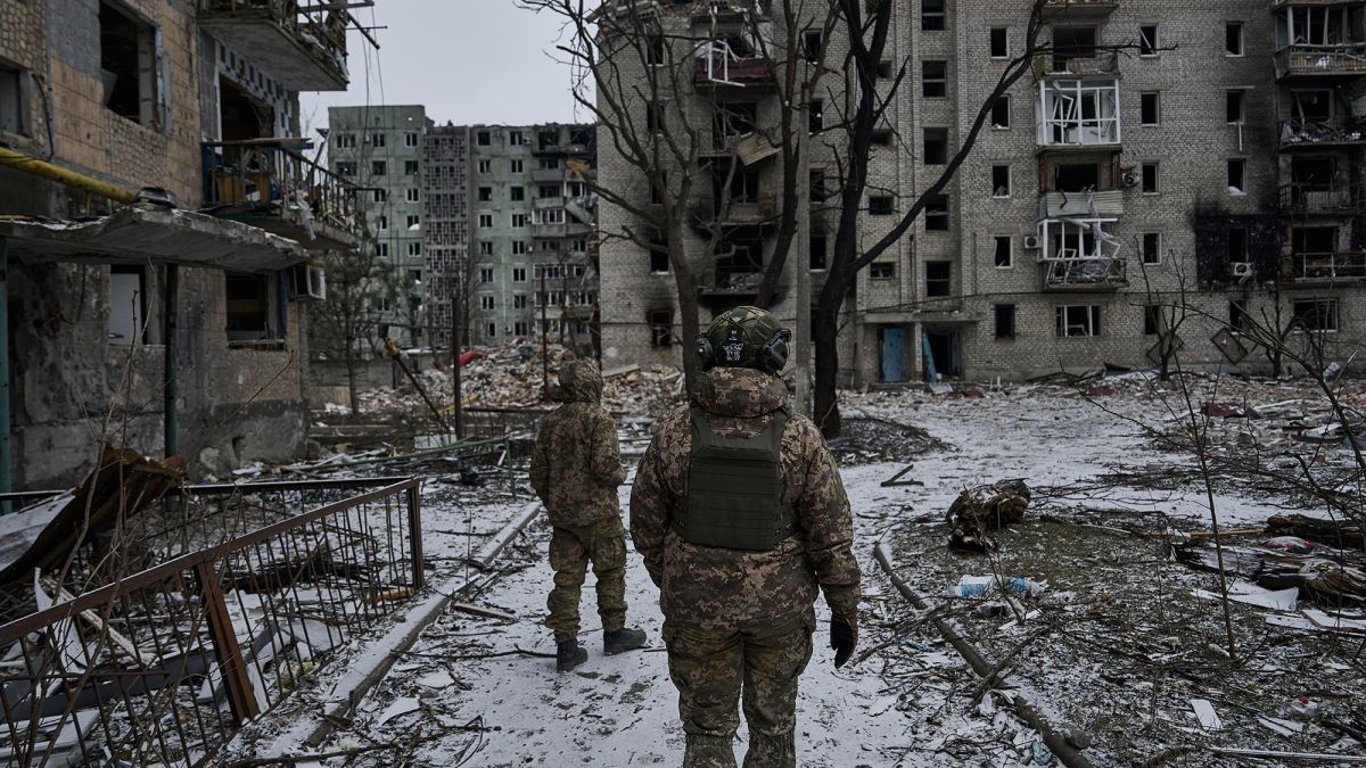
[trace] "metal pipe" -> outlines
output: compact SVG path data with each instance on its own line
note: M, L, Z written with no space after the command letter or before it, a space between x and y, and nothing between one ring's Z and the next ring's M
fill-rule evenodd
M165 304L163 308L164 316L164 439L164 457L169 458L178 453L178 411L177 407L178 391L178 324L177 320L179 288L178 268L175 264L166 265Z
M0 147L0 166L11 168L41 177L121 203L133 203L137 197L135 192L99 180L91 177L4 147Z
M12 449L11 438L9 342L7 282L7 252L5 242L0 239L0 493L12 492ZM0 513L7 513L10 509L11 501L0 502Z

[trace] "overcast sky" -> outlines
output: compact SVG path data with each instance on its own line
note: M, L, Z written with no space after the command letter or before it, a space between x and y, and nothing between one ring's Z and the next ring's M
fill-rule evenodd
M301 94L301 122L307 134L326 124L328 106L425 104L428 117L440 123L525 124L589 120L586 114L577 114L569 89L570 69L550 58L560 33L560 23L548 14L534 14L517 6L513 0L377 0L374 7L352 11L361 25L387 27L371 31L381 47L377 52L356 30L349 33L349 91Z

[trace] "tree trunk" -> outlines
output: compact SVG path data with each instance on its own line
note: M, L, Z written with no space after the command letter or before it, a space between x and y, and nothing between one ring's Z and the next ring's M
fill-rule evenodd
M353 417L359 413L358 397L356 379L356 365L354 343L354 322L348 310L347 316L344 321L345 325L345 331L343 340L344 348L344 358L346 370L350 413Z
M694 341L700 332L698 290L697 279L687 261L683 246L681 221L670 222L669 252L672 270L677 294L681 336L679 340L687 390L690 394L694 392L701 373L700 363L694 349Z
M838 305L825 301L823 296L817 307L812 334L816 359L813 397L814 401L813 417L824 436L828 438L838 436L842 427L838 402L837 383L838 367Z

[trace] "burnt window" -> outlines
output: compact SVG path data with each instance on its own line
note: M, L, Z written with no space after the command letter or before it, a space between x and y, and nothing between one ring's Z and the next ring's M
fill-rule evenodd
M1147 232L1141 234L1141 259L1143 264L1158 264L1161 260L1161 242L1160 233L1152 232Z
M1010 166L1006 165L992 165L992 196L998 198L1005 198L1010 196L1011 192Z
M275 338L274 306L271 276L241 273L225 273L225 310L227 338L229 342L244 342L270 340Z
M1141 165L1141 188L1143 193L1148 194L1155 194L1159 192L1159 184L1158 163L1154 162L1148 162Z
M1293 311L1294 321L1305 330L1314 331L1338 331L1338 301L1334 299L1323 299L1301 299L1293 301Z
M895 276L895 264L892 262L873 262L868 268L869 278L873 280L892 280Z
M1245 122L1245 92L1240 89L1226 90L1226 122L1232 124Z
M889 129L877 129L872 132L871 139L871 143L876 146L890 146L892 142L892 131Z
M994 237L994 246L993 251L994 265L998 268L1008 268L1013 266L1012 237L1007 235L999 235Z
M672 330L672 309L655 309L647 311L647 324L650 330L652 347L664 347L673 345L674 341Z
M1081 192L1087 190L1095 190L1099 188L1100 172L1100 166L1096 163L1060 163L1054 167L1054 180L1053 191L1064 192Z
M1060 26L1054 28L1052 36L1053 46L1053 62L1055 71L1066 70L1067 62L1074 59L1094 58L1097 38L1095 27Z
M1233 227L1228 230L1227 251L1228 261L1232 263L1242 263L1248 261L1248 251L1247 230L1242 227Z
M823 32L820 30L807 30L802 32L801 44L802 46L801 51L803 58L809 62L815 63L820 59L823 49Z
M664 243L656 243L648 250L651 273L668 273L670 270L669 256Z

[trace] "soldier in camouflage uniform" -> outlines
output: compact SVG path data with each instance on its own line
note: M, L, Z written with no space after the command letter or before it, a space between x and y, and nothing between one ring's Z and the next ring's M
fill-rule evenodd
M578 644L580 591L590 561L594 569L598 609L604 632L604 652L611 655L643 646L646 638L640 629L624 628L626 608L625 589L626 548L616 488L625 480L613 418L599 405L603 381L595 366L587 361L570 361L559 372L560 396L564 404L544 418L533 451L530 472L531 485L547 509L553 531L548 553L554 573L554 587L549 596L547 625L554 633L557 644L557 669L563 673L586 661L588 652Z
M831 641L837 668L847 660L855 645L861 573L853 554L851 510L836 467L814 422L800 415L788 415L786 387L775 375L785 364L787 333L768 312L744 306L720 315L698 340L704 369L691 407L681 407L661 419L640 465L629 502L632 538L654 583L659 587L670 673L679 693L679 708L686 736L684 768L733 768L738 699L743 692L743 709L750 736L744 768L788 768L796 764L794 735L797 680L811 657L815 598L821 589L832 612ZM697 445L749 440L745 445L762 445L764 431L772 433L774 491L766 491L740 470L740 480L726 479L727 465L707 465ZM767 537L728 524L727 517L745 518L749 507L764 506L763 493L772 493L778 514ZM707 514L706 505L727 506L726 497L738 491L747 498L719 517Z

